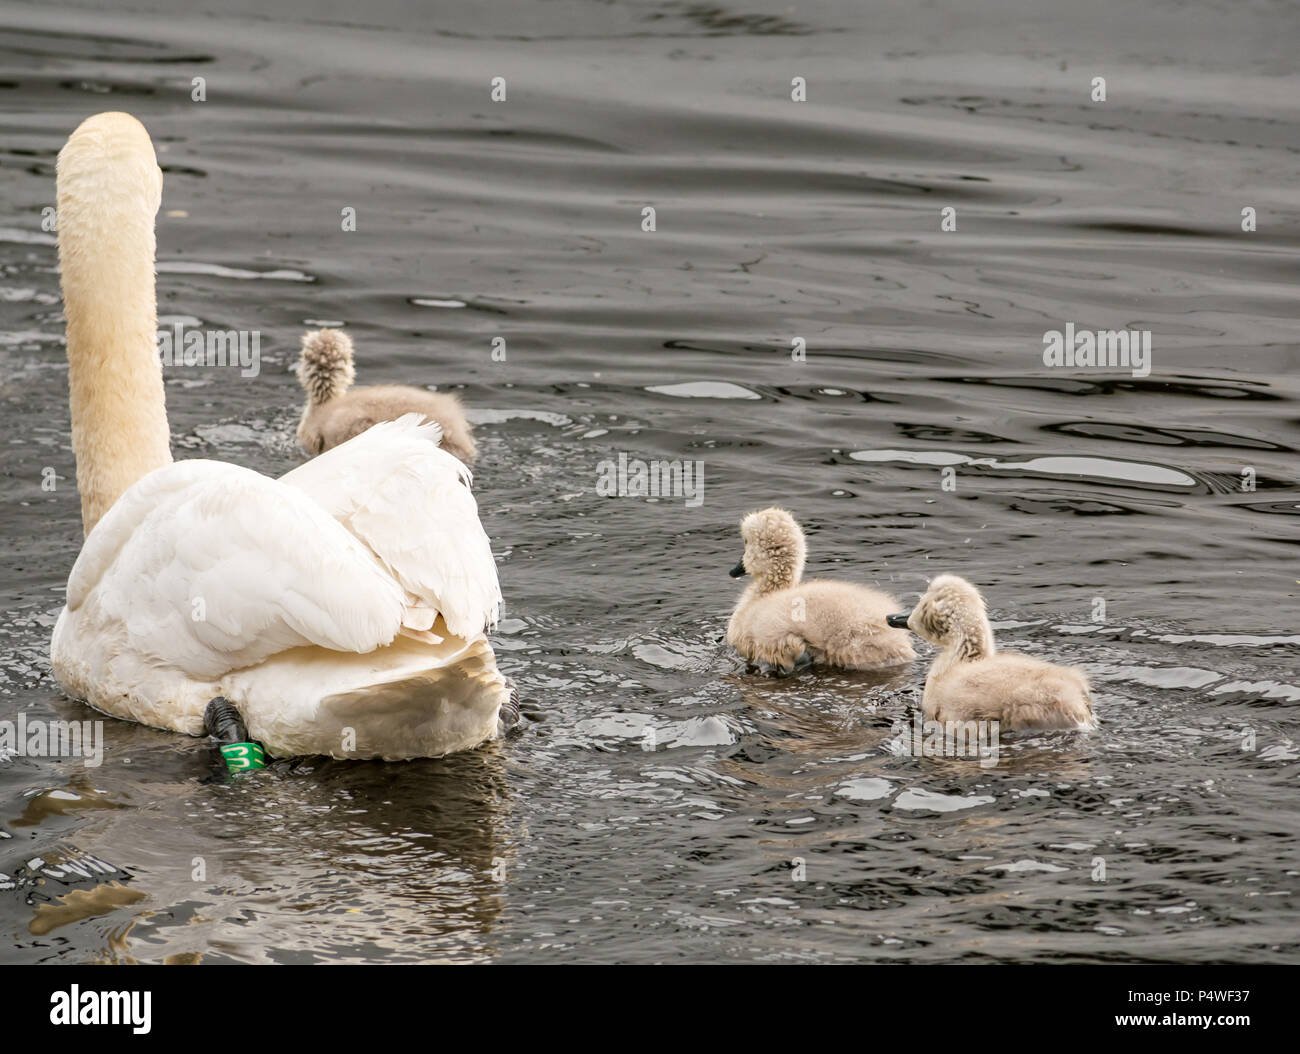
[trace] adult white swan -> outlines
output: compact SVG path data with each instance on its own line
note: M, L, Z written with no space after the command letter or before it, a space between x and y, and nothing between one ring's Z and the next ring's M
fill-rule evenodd
M172 461L156 335L154 219L161 200L162 177L147 130L127 113L103 113L84 120L59 154L57 172L58 243L67 330L72 436L86 539L68 581L67 601L54 630L50 658L63 690L114 716L198 736L208 701L223 695L240 710L252 736L272 754L392 759L442 755L492 738L508 691L483 632L497 617L501 601L494 562L463 464L438 447L439 429L413 415L377 426L276 480L239 466L206 460Z

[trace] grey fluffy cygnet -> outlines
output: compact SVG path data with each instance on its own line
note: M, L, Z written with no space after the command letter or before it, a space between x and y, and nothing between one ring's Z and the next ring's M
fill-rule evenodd
M761 667L786 672L807 663L857 670L881 670L910 663L916 656L906 633L887 627L886 618L898 605L891 596L866 586L825 580L801 581L806 551L804 534L790 513L777 507L748 514L739 525L745 547L742 561L731 572L733 578L749 573L754 579L740 597L728 625L727 640L745 658Z
M890 615L889 625L908 628L941 648L927 676L923 699L924 718L939 721L997 720L1002 729L1086 729L1096 727L1086 675L1075 667L1059 666L1020 654L996 651L983 597L975 586L954 574L935 577L911 614Z
M341 330L327 328L304 333L297 374L308 397L297 435L304 452L316 456L369 429L372 425L416 412L440 424L442 431L441 447L467 465L476 459L476 447L460 401L452 394L431 392L418 388L398 385L351 387L355 374L352 340Z

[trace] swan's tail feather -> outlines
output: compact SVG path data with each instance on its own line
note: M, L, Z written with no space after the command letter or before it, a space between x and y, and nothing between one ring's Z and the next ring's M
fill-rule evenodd
M301 340L301 355L297 367L297 375L312 405L324 403L343 394L351 385L355 377L352 341L346 333L337 329L324 328L305 333Z

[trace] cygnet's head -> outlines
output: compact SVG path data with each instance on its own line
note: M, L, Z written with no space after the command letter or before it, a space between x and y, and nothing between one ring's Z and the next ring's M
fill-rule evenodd
M344 331L334 328L324 328L304 333L301 339L301 355L294 369L312 405L323 404L345 393L355 379L354 352L352 340Z
M910 614L888 615L887 624L896 628L907 628L934 644L944 647L963 641L988 644L987 651L992 651L992 634L988 623L984 599L976 587L961 577L945 573L932 579L927 590Z
M785 510L774 507L748 514L741 522L740 529L745 548L742 560L730 571L731 577L740 577L746 574L752 575L763 590L787 588L799 583L804 566L806 549L803 532L792 516Z

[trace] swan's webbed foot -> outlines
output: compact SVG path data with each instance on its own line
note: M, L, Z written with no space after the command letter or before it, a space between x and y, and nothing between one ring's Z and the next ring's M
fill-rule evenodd
M506 683L509 689L509 697L501 706L498 719L498 737L503 736L509 733L522 731L521 724L521 713L519 687L513 678L506 678Z
M227 770L232 773L263 768L265 764L265 756L262 746L252 740L245 722L235 705L223 697L218 696L209 701L204 712L204 731L215 740L217 748Z
M248 730L237 708L228 699L218 696L209 701L204 711L203 726L205 734L216 739L221 743L248 742L249 738Z
M760 661L756 665L762 674L769 676L788 676L801 669L811 666L813 662L811 655L805 650L789 666Z

